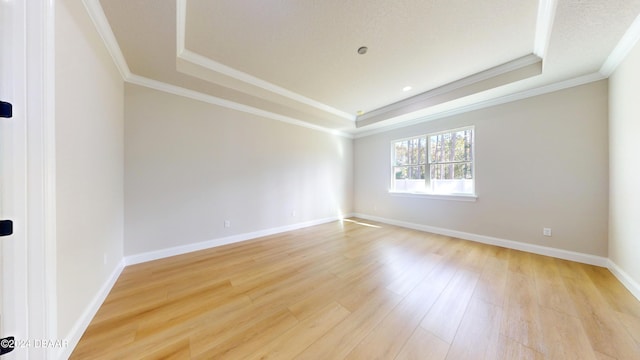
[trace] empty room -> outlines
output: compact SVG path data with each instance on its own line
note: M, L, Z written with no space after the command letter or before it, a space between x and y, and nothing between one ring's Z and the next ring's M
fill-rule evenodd
M640 165L637 146L640 120L640 0L355 0L333 1L307 0L12 0L0 2L0 42L10 50L0 53L0 84L1 235L0 359L640 359Z

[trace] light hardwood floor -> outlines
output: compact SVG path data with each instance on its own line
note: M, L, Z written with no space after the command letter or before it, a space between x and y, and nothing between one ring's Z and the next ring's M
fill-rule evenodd
M125 269L74 351L72 359L469 359L640 359L640 303L606 269L357 219L350 219L245 242L131 266Z

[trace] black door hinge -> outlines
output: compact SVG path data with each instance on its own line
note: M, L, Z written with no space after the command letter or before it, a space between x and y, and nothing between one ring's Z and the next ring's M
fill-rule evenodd
M0 117L11 118L12 116L12 104L7 102L0 101Z
M0 236L5 236L12 235L13 233L13 224L12 220L0 220Z

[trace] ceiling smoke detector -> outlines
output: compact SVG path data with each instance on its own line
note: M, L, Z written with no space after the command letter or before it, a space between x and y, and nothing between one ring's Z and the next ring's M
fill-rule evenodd
M357 49L357 53L361 55L363 55L367 53L368 49L366 46L362 46Z

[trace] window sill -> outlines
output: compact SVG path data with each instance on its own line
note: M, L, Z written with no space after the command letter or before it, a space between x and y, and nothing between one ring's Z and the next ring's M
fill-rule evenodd
M392 196L411 197L425 198L430 199L443 200L458 201L469 202L473 202L477 201L477 195L473 194L440 194L422 193L406 192L388 191Z

